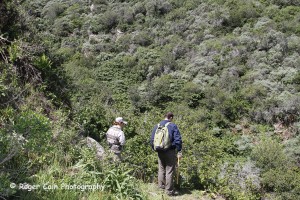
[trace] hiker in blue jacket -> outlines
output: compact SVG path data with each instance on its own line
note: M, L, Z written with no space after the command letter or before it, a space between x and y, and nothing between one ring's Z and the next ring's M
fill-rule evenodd
M173 117L174 117L173 113L169 112L165 115L165 119L158 123L162 126L163 126L168 123L169 123L167 126L171 145L168 149L164 150L157 150L158 156L158 184L159 188L164 189L167 194L171 196L174 195L174 189L173 178L175 170L176 162L176 150L177 152L177 157L179 160L182 156L181 150L182 148L182 142L181 135L178 128L176 124L172 123ZM157 125L153 128L152 132L150 142L152 148L154 151L154 138L158 125Z

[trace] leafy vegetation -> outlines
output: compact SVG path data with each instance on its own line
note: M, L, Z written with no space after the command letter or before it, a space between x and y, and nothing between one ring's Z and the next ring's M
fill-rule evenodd
M180 164L179 186L183 191L190 190L204 191L212 196L216 194L228 199L299 199L300 193L299 151L300 77L299 73L300 59L300 3L295 0L202 0L157 0L143 1L114 0L68 1L54 0L30 0L20 1L4 0L0 7L0 198L43 199L151 199L152 195L143 188L145 184L155 183L157 174L157 159L149 144L150 132L167 111L173 111L183 138L183 158ZM116 116L122 116L130 122L124 131L127 141L124 151L124 162L117 166L108 158L98 161L93 150L86 147L84 137L88 136L97 140L107 150L104 134ZM38 189L19 189L19 184L40 185ZM76 188L74 185L98 185L100 188ZM75 189L58 189L62 184L73 185ZM17 183L16 187L11 187L11 183Z

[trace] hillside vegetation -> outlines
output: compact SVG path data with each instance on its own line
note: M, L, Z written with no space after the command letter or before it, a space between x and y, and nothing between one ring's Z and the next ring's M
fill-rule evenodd
M152 128L161 120L166 112L172 111L183 138L183 158L180 162L180 175L177 187L184 191L191 191L195 194L221 197L227 199L262 199L295 200L300 198L300 9L300 1L296 0L83 0L4 0L0 6L0 199L154 199L144 185L156 182L157 170L157 154L150 149L149 139ZM127 141L123 155L125 160L120 164L113 164L108 157L101 161L96 158L94 150L87 147L84 138L88 136L94 138L108 151L105 134L116 116L123 116L129 123L124 130ZM99 185L100 189L60 189L48 187L65 185ZM26 183L30 186L39 184L40 188L20 189L18 185Z

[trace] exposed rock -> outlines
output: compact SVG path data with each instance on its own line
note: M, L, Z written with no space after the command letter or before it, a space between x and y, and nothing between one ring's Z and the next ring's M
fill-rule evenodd
M86 138L87 146L90 148L95 148L96 150L96 155L99 160L102 160L104 156L105 152L104 149L97 141L90 137L88 137Z

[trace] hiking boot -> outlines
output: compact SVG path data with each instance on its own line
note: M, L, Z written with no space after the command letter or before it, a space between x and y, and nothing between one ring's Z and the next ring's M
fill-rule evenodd
M164 190L165 189L165 185L158 185L158 188Z
M160 186L159 189L164 190L166 188L164 186Z
M171 191L166 191L166 194L169 196L175 196L179 195L179 192L177 191L172 190L174 191L169 192Z

